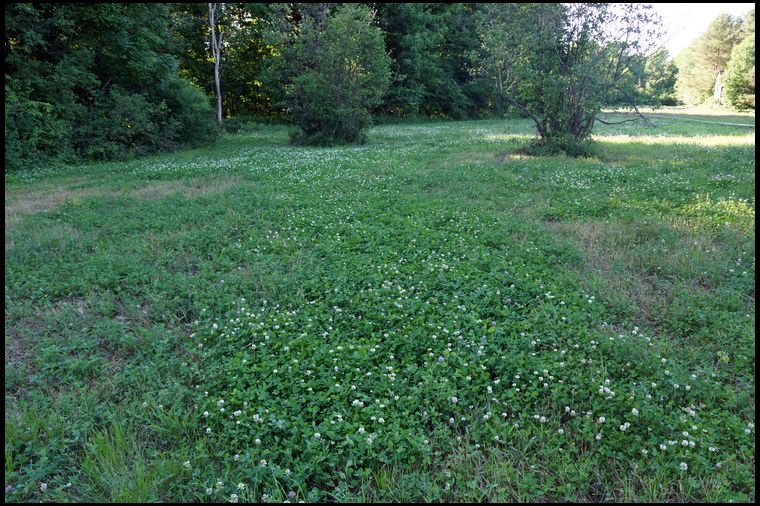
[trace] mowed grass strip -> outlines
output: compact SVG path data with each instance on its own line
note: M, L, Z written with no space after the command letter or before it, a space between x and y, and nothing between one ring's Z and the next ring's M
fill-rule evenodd
M37 169L6 175L5 498L10 501L301 501L748 501L754 499L754 130L678 120L678 111L654 129L632 124L597 128L598 158L530 157L514 153L530 139L531 123L522 119L376 126L366 146L334 148L288 147L286 127L268 126L224 138L217 147L118 163Z

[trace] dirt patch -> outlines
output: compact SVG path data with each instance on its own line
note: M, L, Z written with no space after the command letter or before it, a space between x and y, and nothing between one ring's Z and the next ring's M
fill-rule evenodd
M558 233L578 240L587 262L588 269L601 277L610 297L618 302L638 308L637 317L640 324L653 324L657 319L657 310L666 294L659 291L656 275L636 269L633 260L627 254L627 250L619 241L619 232L614 229L612 225L596 221L587 222L561 222L547 223L547 226ZM623 270L614 268L616 264L623 266Z
M69 200L76 200L102 194L102 190L95 188L74 189L63 187L51 187L44 190L11 192L6 194L5 203L5 231L16 226L28 215L54 210Z
M29 354L17 325L6 326L7 331L6 335L4 353L5 366L18 364L27 361Z
M156 199L172 195L178 193L188 197L194 197L211 195L223 192L229 189L240 185L242 181L242 177L230 177L213 179L199 178L191 180L181 181L163 181L144 186L137 189L126 192L127 195L143 200L149 200Z
M573 236L579 240L583 251L591 269L597 271L608 272L611 268L611 252L603 244L604 238L609 234L608 225L598 222L565 222L547 219L548 226L553 230Z
M241 184L243 178L237 177L228 177L224 178L199 178L182 181L163 181L145 185L133 190L121 190L110 188L97 187L81 188L75 188L90 179L84 178L72 178L56 184L49 183L33 188L6 191L5 204L6 249L8 249L7 231L17 226L28 216L39 213L52 211L69 201L104 195L121 196L129 196L144 200L156 199L178 193L188 197L194 197L210 195L220 193Z

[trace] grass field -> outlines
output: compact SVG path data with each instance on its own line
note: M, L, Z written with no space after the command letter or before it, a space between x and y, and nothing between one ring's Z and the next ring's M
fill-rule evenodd
M754 501L755 417L755 128L688 121L664 110L654 129L637 124L597 127L599 158L525 157L514 153L532 137L531 122L518 120L389 125L373 128L367 146L336 148L288 147L286 127L253 125L213 147L122 163L30 170L5 176L5 501L684 501Z

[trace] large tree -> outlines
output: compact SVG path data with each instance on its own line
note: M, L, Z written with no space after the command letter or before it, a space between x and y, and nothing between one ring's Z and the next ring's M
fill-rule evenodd
M210 46L214 63L214 77L216 102L217 106L216 111L217 122L221 128L223 122L222 99L221 89L220 70L221 55L223 46L224 31L219 25L218 20L219 16L223 14L224 8L224 3L208 3L208 20L210 31Z
M741 41L742 19L723 13L712 21L706 31L676 57L675 62L679 69L677 87L680 96L683 101L690 104L696 104L704 102L712 96L717 75L726 70L734 46Z
M479 71L491 77L500 93L516 108L534 121L541 143L565 149L571 144L581 142L589 136L602 106L617 97L635 108L634 80L628 79L631 64L638 61L653 47L657 29L657 19L649 6L637 4L489 4L481 10L480 23L483 49Z

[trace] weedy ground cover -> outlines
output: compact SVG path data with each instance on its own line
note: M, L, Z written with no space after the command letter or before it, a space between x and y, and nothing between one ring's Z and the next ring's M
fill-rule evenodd
M532 137L530 122L518 120L386 125L372 129L369 143L360 147L310 148L288 146L286 127L249 125L211 149L187 151L121 163L31 169L5 176L5 486L8 501L467 501L748 501L754 499L755 145L754 128L680 120L677 111L656 120L657 129L631 124L597 127L598 158L532 157L516 154Z

